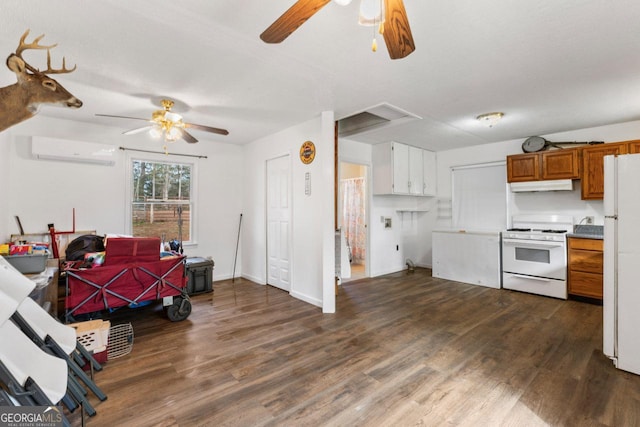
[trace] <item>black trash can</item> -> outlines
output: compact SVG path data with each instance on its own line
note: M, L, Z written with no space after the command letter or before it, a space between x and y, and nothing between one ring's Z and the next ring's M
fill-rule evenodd
M187 287L187 294L192 295L213 291L213 272L214 262L213 260L200 257L187 257L186 261Z

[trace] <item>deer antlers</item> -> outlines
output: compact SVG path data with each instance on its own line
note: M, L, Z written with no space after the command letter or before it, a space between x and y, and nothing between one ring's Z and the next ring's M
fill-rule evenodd
M57 74L70 73L76 70L77 64L71 69L66 69L65 57L63 57L61 69L51 69L51 63L50 50L58 45L56 44L48 46L38 44L44 36L44 34L37 37L30 43L25 43L26 38L31 30L27 29L20 39L19 45L15 52L15 55L24 61L26 68L35 73L52 74ZM22 52L29 49L47 49L47 70L41 71L29 65L22 56Z
M6 61L7 68L16 74L17 83L4 87L0 87L0 132L37 114L41 105L57 105L69 108L79 108L83 105L82 101L74 96L48 74L72 73L77 68L67 69L64 57L61 69L52 69L51 64L50 50L56 46L55 44L50 46L41 45L40 42L44 35L37 37L30 43L25 42L30 30L27 30L22 36L15 52L10 54ZM22 56L23 52L30 49L47 50L47 68L44 72L29 65Z

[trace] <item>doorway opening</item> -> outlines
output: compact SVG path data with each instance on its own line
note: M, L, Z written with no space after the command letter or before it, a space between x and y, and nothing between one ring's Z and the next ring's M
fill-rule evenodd
M338 221L345 243L350 274L343 271L342 283L368 277L367 261L368 257L368 232L367 228L368 202L368 187L367 180L369 167L365 165L346 162L340 162L339 175L340 179L339 184Z

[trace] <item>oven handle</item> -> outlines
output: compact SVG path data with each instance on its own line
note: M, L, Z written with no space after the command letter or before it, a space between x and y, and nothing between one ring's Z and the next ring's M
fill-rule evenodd
M541 247L552 248L560 248L564 246L561 242L547 241L537 241L514 239L503 239L503 244L525 246L529 248L537 248Z
M540 281L547 282L551 281L549 279L533 276L523 275L519 274L509 273L512 277L515 277L525 279L535 280Z

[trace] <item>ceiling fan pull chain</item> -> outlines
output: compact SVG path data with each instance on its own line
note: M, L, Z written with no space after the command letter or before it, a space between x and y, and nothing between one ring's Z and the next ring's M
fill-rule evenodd
M377 33L383 36L384 32L385 12L385 7L384 0L380 0L380 14L374 17L373 25L372 26L373 30L373 34L372 51L377 53L377 45L376 26L377 28ZM379 15L379 22L377 19Z
M377 46L376 33L376 29L375 31L376 26L375 17L374 18L374 22L372 27L373 29L373 36L372 47L372 52L377 52Z

